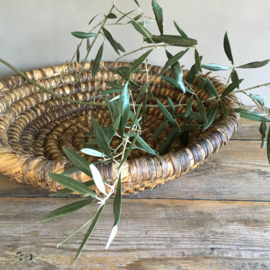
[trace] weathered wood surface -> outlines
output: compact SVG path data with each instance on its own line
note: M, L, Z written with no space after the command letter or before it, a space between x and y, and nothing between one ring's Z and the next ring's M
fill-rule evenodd
M124 199L123 204L123 211L118 234L110 249L106 251L105 247L112 223L113 218L112 209L112 200L108 204L76 267L72 268L72 261L83 237L83 233L79 233L58 249L55 246L89 217L97 205L92 205L75 214L43 223L36 223L42 216L57 207L64 205L68 201L75 201L79 199L19 198L1 198L0 211L1 238L0 247L0 269L35 269L40 270L61 269L130 269L134 270L155 269L217 269L240 270L270 269L270 202L223 202L172 200L144 200Z
M130 196L123 200L123 212L117 237L108 251L104 250L113 223L112 200L108 203L95 231L76 266L72 267L72 262L83 236L83 232L79 233L58 249L55 246L87 220L97 205L92 205L75 214L42 223L36 223L40 218L54 209L77 200L79 198L49 198L49 192L38 190L31 186L18 183L6 176L0 176L0 269L13 270L87 269L174 270L212 269L237 270L266 270L270 268L270 167L267 161L265 149L259 151L260 143L259 124L249 121L242 121L238 131L230 142L218 153L212 156L206 163L189 173L165 185L153 190Z

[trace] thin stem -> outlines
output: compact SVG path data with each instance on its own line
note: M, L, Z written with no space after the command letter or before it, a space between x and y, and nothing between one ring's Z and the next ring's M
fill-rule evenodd
M257 88L264 87L270 87L270 82L268 83L266 83L252 87L241 90L238 90L232 92L234 93L244 93L244 92L252 90Z

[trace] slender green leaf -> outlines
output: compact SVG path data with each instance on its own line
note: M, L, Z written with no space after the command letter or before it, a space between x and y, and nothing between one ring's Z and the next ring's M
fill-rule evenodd
M94 62L93 68L92 71L92 77L93 79L96 75L98 71L100 66L100 62L103 54L104 43L103 42L99 49L95 59Z
M148 93L149 97L153 100L155 100L155 98L152 91L151 90L149 86L148 91Z
M82 39L94 37L99 35L96 33L89 33L85 32L75 31L76 32L71 32L72 35L78 38Z
M96 15L89 21L88 25L90 25L93 21L100 13Z
M111 231L111 233L108 240L106 247L107 250L113 241L116 235L118 230L118 226L116 225L114 225Z
M123 86L118 84L114 82L109 82L105 83L108 84L106 85L115 89L121 89L122 91L123 87Z
M119 107L121 115L120 132L120 133L122 137L125 131L125 128L127 121L129 117L130 107L129 95L128 86L129 81L127 81L123 89L123 91L121 95L120 94Z
M263 114L260 114L255 112L242 109L243 110L238 111L240 115L240 116L244 118L252 121L265 122L270 122L270 120L266 118L265 118Z
M72 192L73 194L73 190L66 188L60 190L59 191L49 195L51 196L49 197L65 197L71 194ZM95 184L93 180L89 180L91 181L84 182L83 184L88 187L96 185Z
M118 93L121 93L123 89L111 89L103 91L99 94L103 95L110 94Z
M163 9L160 7L156 1L157 0L152 0L152 9L153 9L156 20L159 30L161 34L162 36L163 34Z
M149 86L149 81L147 81L141 88L137 97L136 100L137 101L142 97L148 88Z
M217 71L228 70L232 68L224 66L218 64L210 63L212 64L204 65L202 63L201 67L212 71Z
M182 37L187 38L188 38L188 37L184 31L180 28L178 24L174 21L174 24L177 30Z
M139 8L140 6L137 0L134 0L134 1L137 5Z
M151 39L156 43L160 43L163 42L169 45L176 46L185 47L189 47L197 45L197 40L196 40L190 38L186 38L179 36L169 35L165 35L157 36L153 35L151 38L152 39L147 38L145 38L145 41L148 43L152 43Z
M136 116L130 109L129 114L129 116L133 122L135 122L138 127L141 128L139 121L137 120L138 116L136 111Z
M233 65L234 63L234 62L233 58L230 44L227 32L226 31L224 38L224 49L226 54L228 58L231 62Z
M196 91L198 91L202 89L206 88L207 82L207 80L201 78L201 80L200 84L196 87Z
M120 114L117 118L116 117L112 124L109 128L107 133L106 136L105 136L108 142L109 143L110 143L116 132L118 130L121 118Z
M231 72L231 77L232 81L236 86L239 90L240 85L239 78L237 73L236 70L233 70L232 74Z
M92 197L97 198L97 195L86 186L82 183L78 182L78 181L68 177L58 174L53 173L49 173L48 176L58 183L65 187L78 193L84 195L90 194Z
M236 67L238 68L257 68L265 66L270 60L270 59L266 59L268 60L260 61L253 62L243 65Z
M63 150L67 156L71 161L74 165L75 166L82 171L87 175L91 177L92 177L91 171L90 171L89 167L90 163L79 155L76 151L65 147L62 147Z
M87 41L87 47L86 48L87 52L90 50L91 46L90 42L90 38L88 38Z
M137 138L137 142L138 142L142 149L149 153L153 155L158 155L158 152L150 148L146 142L139 136Z
M122 20L123 19L130 14L136 10L133 10L129 12L124 14L124 15L119 18L116 22L116 24Z
M115 41L110 32L103 27L102 28L103 32L105 36L109 42L116 52L117 53L119 54L119 50L118 43Z
M76 54L76 60L79 64L80 60L80 47L78 44Z
M261 145L261 149L262 147L263 149L266 143L266 136L268 128L266 122L261 122L261 124L259 130L262 136L261 141L262 141Z
M123 52L126 52L122 45L119 43L117 43L118 49Z
M161 133L165 128L169 122L170 121L166 120L159 126L158 126L152 138L152 140L156 139Z
M69 204L68 204L53 211L48 214L39 221L40 222L46 221L54 218L67 215L75 212L88 205L93 202L93 199L88 199L86 200L79 201Z
M229 116L227 108L224 102L220 101L221 105L221 110L223 115L227 118L229 118Z
M188 73L187 81L190 85L193 84L193 83L195 80L198 73L198 69L196 68L196 64L194 64L191 68L189 72Z
M118 224L120 219L122 206L122 190L121 175L120 173L119 179L117 185L116 194L114 200L113 210L115 219L114 226Z
M92 130L85 135L85 137L90 137L95 135L94 130L93 128ZM109 129L109 127L104 127L101 129L105 132L107 132Z
M218 95L217 91L212 82L208 77L207 79L206 88L209 90L210 94L212 97L217 97L218 99Z
M175 121L169 112L166 108L162 103L162 102L157 99L156 100L158 105L161 111L164 115L169 121L170 122L174 125L177 126L176 122Z
M175 108L173 103L171 99L168 97L168 101L170 106L170 110L174 119L175 116Z
M79 171L80 171L80 169L74 166L75 167L72 167L68 169L61 173L62 175L67 176L75 173Z
M200 57L198 52L196 48L195 49L195 63L196 67L199 72L202 72L201 63Z
M98 210L98 211L95 216L85 236L84 237L84 238L79 248L74 261L73 265L75 264L81 253L85 245L85 244L88 240L94 229L96 225L96 223L97 223L104 208L105 204Z
M145 125L146 111L147 106L146 108L147 102L147 95L146 97L145 95L143 104L142 109L142 119L143 125Z
M133 62L130 68L130 74L136 71L140 66L147 58L149 54L154 50L152 49L148 51L141 56Z
M262 96L261 95L251 94L250 94L253 98L254 99L262 106L266 105L264 104L264 100Z
M165 140L161 146L158 151L161 154L159 155L163 155L166 154L169 149L170 146L172 142L177 131L176 127L175 129L174 127L170 132Z
M203 103L197 95L196 97L199 109L199 111L203 120L205 124L209 122L208 121L204 105Z
M124 157L121 162L119 166L119 169L127 159L134 146L136 141L137 141L138 133L137 133L134 138L132 142L127 150L127 151L124 156Z
M189 99L189 100L186 107L185 113L185 117L188 117L190 114L192 110L193 101L193 97L192 95Z
M200 128L202 126L199 124L186 124L186 123L182 125L181 128L181 129L186 131L193 132Z
M221 98L222 98L230 94L237 86L235 83L231 83L231 84L227 86L225 90L223 92L221 96ZM239 82L241 85L241 82L245 79L240 79Z
M171 85L183 91L184 94L186 90L186 87L185 87L183 82L183 85L181 85L178 83L172 78L164 76L160 76L161 78Z
M100 192L104 194L105 195L107 195L104 183L101 175L99 171L96 167L95 165L91 164L90 165L90 169L92 173L93 177L93 179L96 185Z
M81 152L91 156L98 157L105 157L104 153L101 152L94 149L89 148L85 148L80 150Z
M178 61L179 61L179 59L183 57L189 49L187 49L185 50L180 52L175 55L166 62L163 68L159 74L159 76L163 74L167 69Z
M110 147L106 138L104 132L101 127L99 123L91 116L91 118L94 130L95 136L97 140L99 146L104 153L104 154L113 159L113 155L112 157Z
M133 21L131 21L131 23L136 30L142 35L146 38L147 38L150 36L151 38L152 34L147 28L144 27L144 26Z
M212 105L208 113L207 112L207 117L208 121L207 124L205 124L202 131L204 131L210 127L210 126L213 122L216 116L217 110L217 103L213 104L215 105Z
M118 17L113 13L109 13L106 17L109 19L115 19Z

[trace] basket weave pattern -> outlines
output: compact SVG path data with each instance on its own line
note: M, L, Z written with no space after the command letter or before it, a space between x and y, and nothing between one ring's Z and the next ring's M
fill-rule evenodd
M109 126L111 122L110 114L106 106L97 106L76 104L57 99L46 93L29 83L18 74L5 79L0 84L0 171L8 174L19 181L54 191L62 187L46 175L50 172L59 173L73 166L62 151L62 145L75 150L90 162L96 161L93 157L83 154L79 150L84 148L82 143L95 138L85 138L85 134L93 129L89 113L103 126ZM187 147L183 146L179 140L173 141L168 154L154 157L138 149L132 151L128 161L123 164L124 168L122 172L122 186L123 194L130 194L154 188L174 179L195 168L209 158L211 154L217 152L231 137L237 129L239 118L238 113L229 113L229 120L222 116L214 122L205 132L197 131L192 134L190 142ZM76 75L82 64L75 63L29 71L24 73L30 78L59 95L68 97ZM148 65L150 88L154 95L166 105L169 96L175 104L186 103L191 95L183 94L157 76L163 67ZM107 62L102 62L98 73L94 79L91 78L91 63L86 63L70 98L74 100L85 101L93 101L93 92L103 72L111 63ZM151 148L158 150L172 128L169 124L157 139L151 140L156 129L165 119L158 107L148 107L146 113L145 127L143 125L141 136ZM100 92L107 89L106 82L120 82L120 76L113 73L112 69L106 72L101 82L95 101L100 103L105 102ZM105 179L115 179L117 165L109 163L97 166ZM220 95L224 91L225 85L206 73ZM137 73L132 75L132 80L139 83L146 83L146 74ZM88 181L89 177L82 172L78 172L69 176L82 182ZM196 94L203 100L210 97L202 88ZM237 107L230 99L224 100L228 109ZM115 149L121 140L115 136L110 145ZM185 112L185 107L176 107L176 115ZM114 65L114 67L128 66L132 64L121 62ZM204 102L207 112L214 102ZM194 90L201 81L198 77L193 84ZM137 97L139 89L135 89L133 93L133 100ZM149 99L148 104L157 105L154 100ZM198 111L198 106L193 104L192 111ZM66 70L66 75L58 82L59 78ZM179 118L178 125L183 124L184 119ZM171 76L171 72L169 69L164 75ZM184 80L189 72L184 71ZM235 99L235 95L230 95L231 99Z

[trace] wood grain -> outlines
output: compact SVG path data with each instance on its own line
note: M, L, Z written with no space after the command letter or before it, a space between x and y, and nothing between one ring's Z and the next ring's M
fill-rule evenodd
M83 237L83 233L79 233L57 250L56 245L88 218L96 208L96 204L84 209L77 213L41 224L37 222L43 215L56 208L76 199L20 198L0 198L0 224L1 228L0 235L0 269L28 269L42 270L55 269L135 269L141 270L156 269L216 269L241 270L270 269L270 202L228 202L169 200L146 200L140 199L136 200L124 199L123 204L123 212L119 227L119 232L110 249L106 251L105 247L111 227L113 218L112 209L112 200L108 203L96 229L85 247L84 251L75 268L72 267L72 260Z

